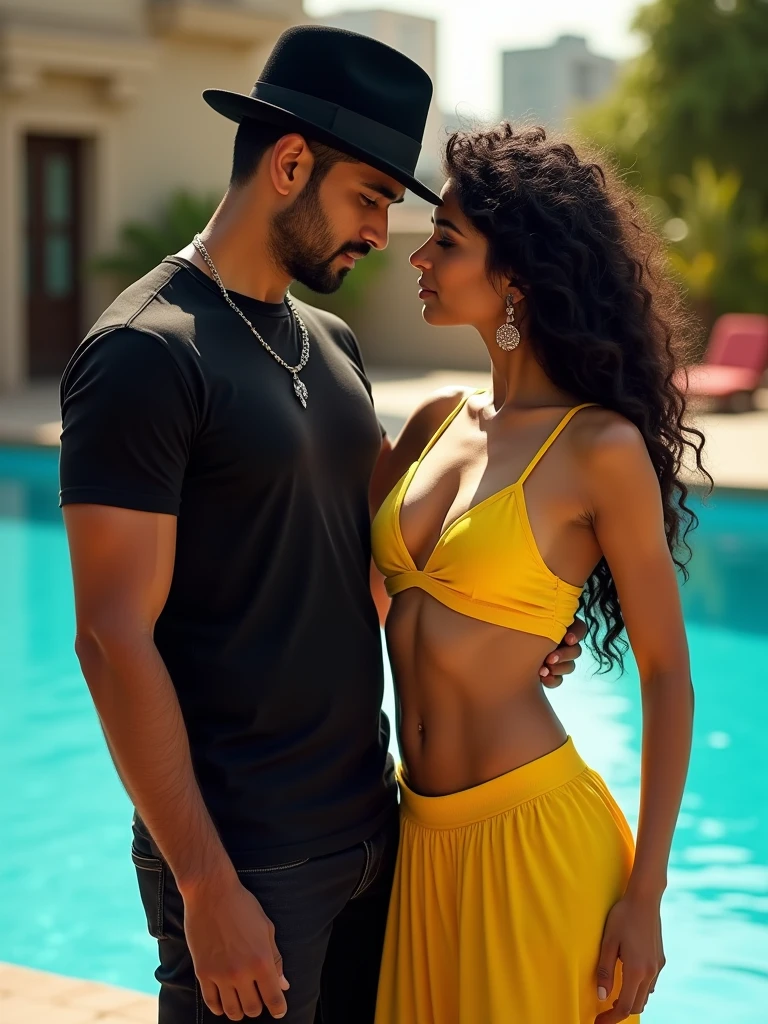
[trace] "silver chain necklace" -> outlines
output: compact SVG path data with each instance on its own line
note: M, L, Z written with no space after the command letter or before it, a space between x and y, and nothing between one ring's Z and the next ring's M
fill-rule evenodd
M203 243L200 234L196 234L192 242L206 263L225 300L247 325L266 351L283 367L292 375L295 395L304 408L307 408L308 392L307 387L298 375L307 365L310 353L310 347L308 330L297 310L290 295L286 293L285 300L293 315L298 326L302 340L302 349L299 363L295 366L291 366L276 353L269 345L231 298L222 282L215 266Z

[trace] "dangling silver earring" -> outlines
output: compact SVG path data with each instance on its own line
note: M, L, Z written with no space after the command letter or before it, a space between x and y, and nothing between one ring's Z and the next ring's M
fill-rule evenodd
M506 299L506 322L497 328L496 339L498 345L503 351L508 352L513 350L519 345L521 337L518 329L514 324L514 310L512 296L508 295Z

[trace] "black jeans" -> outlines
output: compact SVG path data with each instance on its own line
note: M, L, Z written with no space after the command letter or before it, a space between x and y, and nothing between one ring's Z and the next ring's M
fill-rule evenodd
M373 1024L380 962L399 834L396 812L386 826L365 842L335 854L261 869L237 871L242 884L257 898L276 927L276 942L284 960L284 972L291 986L286 995L288 1010L284 1024ZM150 934L158 940L160 965L155 974L161 985L159 1000L159 1024L219 1024L227 1019L215 1016L204 1003L184 935L182 900L170 871L147 836L134 828L133 857ZM265 1008L260 1019L272 1019Z

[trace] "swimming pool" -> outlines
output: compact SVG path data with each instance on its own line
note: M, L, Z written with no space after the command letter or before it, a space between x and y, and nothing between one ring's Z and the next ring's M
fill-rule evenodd
M0 960L154 992L154 944L145 929L128 852L130 809L105 750L97 720L73 652L73 609L66 542L56 501L56 452L0 450L0 758L2 842L0 865ZM668 964L644 1019L645 1023L765 1024L768 1014L768 746L765 742L768 652L768 497L722 496L700 510L702 526L695 536L692 578L684 592L697 696L697 722L692 767L674 849L664 913ZM623 680L592 678L587 664L552 699L582 753L605 776L634 825L636 817L639 757L639 697L636 675L630 670Z

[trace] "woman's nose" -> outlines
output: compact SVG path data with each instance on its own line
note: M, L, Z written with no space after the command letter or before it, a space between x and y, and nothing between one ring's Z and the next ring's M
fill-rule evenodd
M423 255L424 246L412 253L409 258L409 261L412 266L417 269L424 270L428 269L431 264Z

